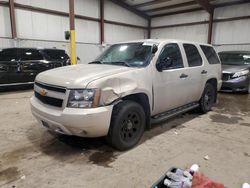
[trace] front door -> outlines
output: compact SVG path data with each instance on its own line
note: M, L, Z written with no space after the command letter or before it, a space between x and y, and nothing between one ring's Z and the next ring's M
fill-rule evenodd
M188 89L187 86L188 80L188 76L185 71L185 67L179 45L176 43L169 43L164 46L161 51L155 67L160 67L155 72L153 83L154 98L154 102L153 115L175 108L186 104L186 94Z

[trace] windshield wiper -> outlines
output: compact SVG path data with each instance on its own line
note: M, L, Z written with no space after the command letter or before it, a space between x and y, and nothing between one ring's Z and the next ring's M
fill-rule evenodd
M117 61L113 62L109 62L110 64L115 65L120 65L124 66L131 67L131 65L129 63L121 61Z
M100 61L91 61L93 62L89 62L88 64L104 64Z
M97 61L93 61L88 63L89 64L100 64L115 65L119 65L124 66L131 67L129 63L120 61L106 62Z

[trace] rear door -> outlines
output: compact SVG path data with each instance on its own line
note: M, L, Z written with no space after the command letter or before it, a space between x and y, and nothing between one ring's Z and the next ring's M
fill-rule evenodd
M207 70L208 68L207 78L217 78L218 84L217 89L219 90L221 86L222 80L221 82L222 77L221 64L220 60L216 52L212 46L200 45L201 48L205 56L207 62Z
M189 75L188 76L186 83L186 102L189 103L194 102L199 100L202 94L204 87L204 82L206 81L207 75L207 71L202 58L200 54L200 52L198 48L199 47L194 44L184 43L183 46L183 50L185 54L185 58L188 64L188 67L186 67L185 74Z

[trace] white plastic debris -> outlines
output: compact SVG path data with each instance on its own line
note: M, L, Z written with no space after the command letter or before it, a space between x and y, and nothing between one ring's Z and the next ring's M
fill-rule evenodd
M199 165L195 164L193 164L190 168L190 172L195 173L193 172L198 172L199 170Z
M245 182L242 186L242 188L250 188L250 184L246 183Z
M208 155L207 154L204 158L205 160L209 160L210 159Z
M20 178L23 180L27 177L24 175Z
M178 135L178 133L175 129L174 134L177 135Z
M164 181L164 185L167 186L168 186L172 183L171 182L169 179L165 179Z

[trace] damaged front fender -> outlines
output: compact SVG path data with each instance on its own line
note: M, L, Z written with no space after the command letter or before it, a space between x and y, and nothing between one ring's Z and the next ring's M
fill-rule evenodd
M115 92L115 90L111 87L105 87L107 88L103 88L101 91L101 98L100 100L101 104L106 105L110 104L114 101L122 97L121 96L121 95Z
M135 70L124 72L119 74L113 75L99 79L95 80L88 84L87 88L100 88L101 91L101 95L99 105L102 106L109 105L116 101L118 101L125 97L126 97L133 94L141 93L145 93L148 97L151 102L151 97L150 92L152 87L151 83L150 78L147 74L145 74L146 70L144 69L133 69Z

